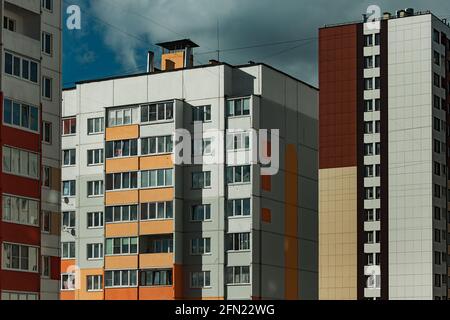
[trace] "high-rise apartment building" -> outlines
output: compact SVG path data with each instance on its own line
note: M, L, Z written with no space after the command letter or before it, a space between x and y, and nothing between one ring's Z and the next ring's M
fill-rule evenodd
M254 63L239 66L213 61L204 65L193 66L193 49L197 46L189 40L162 43L161 71L153 67L153 54L149 54L149 73L82 82L63 92L62 172L63 202L61 298L99 300L127 299L136 300L159 299L316 299L318 294L317 145L318 90L267 65ZM261 175L262 163L247 160L258 149L270 154L273 159L279 156L279 172L272 176ZM183 150L183 157L197 160L192 164L174 161L179 140L175 132L185 132L183 147L193 142L193 152L188 148ZM279 138L273 134L265 140L251 134L251 129L280 129ZM194 125L204 131L194 135ZM225 142L218 138L226 134Z
M2 172L0 176L0 197L2 212L0 219L0 300L36 300L59 299L60 261L59 255L60 219L60 135L59 131L61 103L61 2L50 0L0 0L0 10L3 26L0 37L1 50L0 103L2 118L0 134L2 161Z
M400 10L394 15L386 13L380 20L330 26L320 29L320 92L319 239L320 244L319 257L319 295L321 299L448 299L448 164L449 154L447 144L448 135L450 51L450 26L430 13Z

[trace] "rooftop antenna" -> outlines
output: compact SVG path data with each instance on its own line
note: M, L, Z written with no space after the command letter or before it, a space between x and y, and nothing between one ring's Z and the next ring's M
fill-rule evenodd
M217 18L217 61L220 62L220 29L219 18Z

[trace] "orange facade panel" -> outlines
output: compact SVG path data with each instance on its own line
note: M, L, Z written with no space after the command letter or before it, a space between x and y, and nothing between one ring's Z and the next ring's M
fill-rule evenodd
M105 202L106 206L118 205L137 204L139 201L139 193L136 189L131 191L120 191L106 192L105 198Z
M106 289L105 292L105 300L138 300L138 289L136 288L113 288L111 289Z
M129 237L138 236L139 232L139 225L136 221L136 223L111 223L106 225L105 233L105 237L108 238L125 237Z
M141 287L139 290L139 300L174 300L174 288L171 286L164 286L162 287Z
M135 139L139 138L139 125L130 125L126 126L122 126L118 127L107 128L105 134L105 140L108 141L115 141L120 140Z
M158 155L160 156L156 156L142 157L140 159L140 168L141 170L145 170L164 169L173 168L174 164L172 155Z
M145 221L140 223L140 235L149 235L168 234L172 234L174 231L174 221L172 220L159 220L155 221Z
M60 300L71 301L75 300L75 291L61 291L60 294Z
M172 268L174 263L174 257L173 253L162 253L160 254L141 254L139 257L139 261L140 267L141 269L150 268Z
M104 295L103 291L101 291L89 292L87 287L88 283L88 276L96 276L101 275L102 277L104 273L103 269L81 269L80 272L80 279L81 277L80 286L80 290L77 291L77 300L102 300L104 299Z
M76 265L76 260L72 259L68 260L61 260L61 272L62 274L67 273L73 272L76 270L74 269Z
M106 256L105 259L105 269L108 270L123 270L138 269L138 258L137 254L132 256Z
M172 201L174 198L174 188L165 188L161 189L148 189L140 190L139 193L140 202L143 203L157 202Z
M180 51L181 52L168 53L162 54L161 59L161 68L163 71L170 70L179 69L184 67L184 52Z
M129 172L139 171L139 159L136 157L133 158L128 158L116 159L106 160L105 169L106 173Z

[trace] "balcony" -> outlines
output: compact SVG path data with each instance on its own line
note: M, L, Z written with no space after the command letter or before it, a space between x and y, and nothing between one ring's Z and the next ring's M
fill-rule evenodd
M125 125L127 126L122 126L106 128L105 140L108 141L122 140L135 139L139 138L139 125Z
M140 234L143 235L147 235L168 234L172 234L174 231L174 221L172 220L156 220L154 221L144 221L140 222Z
M125 256L105 256L105 269L108 270L133 270L138 268L138 255L131 255L127 256L123 255Z
M137 236L139 232L139 227L138 223L112 223L106 225L106 230L105 234L106 238L125 237L130 237Z
M4 29L3 28L4 33L3 34L3 42L6 49L13 52L33 59L40 62L41 52L41 42L18 32L14 32Z
M141 236L139 240L140 257L139 255L140 268L172 268L174 263L173 246L173 234L167 235L159 234L161 235L145 236Z
M20 9L25 9L32 12L36 14L40 14L41 5L41 1L39 0L8 0L6 1L5 2L5 7L9 6L12 4L15 6L22 8Z

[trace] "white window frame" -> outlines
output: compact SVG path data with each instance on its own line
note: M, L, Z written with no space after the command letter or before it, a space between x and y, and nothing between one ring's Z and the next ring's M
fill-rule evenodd
M50 234L51 230L51 213L50 211L42 210L41 213L41 232L45 234ZM48 218L48 231L46 228L46 223L43 222Z
M63 118L62 121L62 129L61 133L63 137L66 136L72 136L76 135L77 131L78 122L77 117L70 117L66 118ZM69 133L65 134L65 130L66 122L68 122L69 128ZM75 130L73 133L71 129L72 127L72 125L71 125L74 120L75 124Z
M62 151L62 166L65 167L71 167L76 166L77 161L76 156L77 150L75 149L67 149ZM68 154L69 158L68 156L69 163L67 165L65 162L66 158L66 154ZM73 162L72 164L72 160L74 160Z
M53 9L54 5L53 0L42 0L41 3L41 7L45 10L49 12L53 12ZM50 6L50 8L46 5L49 4Z
M52 143L53 126L51 122L47 121L43 121L42 130L42 139L45 144L51 145ZM46 140L46 138L48 135L49 141Z
M123 108L119 108L109 109L107 113L108 117L107 118L107 123L109 128L116 127L127 126L140 123L139 122L139 107L127 107ZM121 116L121 124L116 121L120 118L116 116L120 114ZM130 120L129 122L124 120L129 116Z
M98 117L96 118L92 118L88 119L87 124L87 129L88 135L97 135L102 134L105 132L104 127L105 129L104 122L104 118L102 117ZM92 131L91 129L92 127Z
M86 245L87 259L89 261L99 260L103 260L103 243L90 243Z
M232 118L249 117L252 115L251 97L241 97L243 98L239 98L229 99L227 100L226 109L226 113L228 118ZM241 113L236 113L236 101L240 101L241 105L240 107L241 109ZM233 106L231 109L231 104L233 104ZM247 109L248 106L248 110Z
M51 276L51 257L49 256L42 255L41 264L41 277L44 278L49 279Z
M17 272L34 273L39 273L39 259L40 253L38 247L21 244L6 242L2 242L2 269L5 270ZM7 260L6 262L7 255L6 250L6 246L10 246L11 253L13 246L18 247L19 251L18 256L19 268L7 267ZM26 270L22 268L22 261L23 257L22 254L22 250L26 250L24 249L28 250L27 258L28 262L28 266ZM34 267L32 265L30 250L35 249L35 257L36 259ZM11 265L12 263L12 252L11 254ZM30 269L30 264L32 267Z
M226 209L227 217L230 218L247 218L252 216L252 203L251 198L244 198L242 199L231 199L227 200L227 205ZM244 209L247 202L248 202L249 206L250 213L248 215L246 214ZM230 207L230 203L233 207L232 212L229 212ZM240 212L239 209L239 205L240 207Z
M88 212L87 215L87 228L90 229L103 229L104 227L104 213L102 212Z
M191 214L190 221L193 222L207 222L212 221L211 206L211 204L200 204L196 205L191 206ZM197 214L196 210L200 210L201 214L198 215L202 217L201 219L197 219Z
M141 155L144 156L161 155L168 154L172 154L173 152L174 145L173 140L173 136L169 135L170 136L165 136L149 137L141 138ZM150 147L153 140L154 144L155 152L152 152ZM143 150L145 146L147 148L147 152ZM164 146L161 148L164 150L160 150L160 145ZM163 140L162 144L161 140Z
M138 287L139 282L138 275L138 270L109 270L105 271L105 283L104 287L107 288L133 288ZM114 285L114 273L116 272L120 272L120 285ZM111 273L111 277L112 285L107 287L106 282L107 274ZM131 279L131 273L134 272L135 274L136 284L132 285L130 285ZM127 272L127 279L128 285L124 285L123 282L123 272Z
M97 180L93 181L88 181L87 184L87 197L90 198L94 198L103 197L104 193L104 181L102 180Z
M99 166L104 164L104 149L92 149L87 151L87 165L90 166ZM90 162L90 160L91 159L94 161ZM98 162L96 161L97 159L98 161Z
M76 211L63 211L62 214L61 224L63 231L66 227L68 229L72 229L76 228ZM65 217L68 216L69 225L65 225ZM71 225L72 223L73 221L73 225Z
M192 182L191 186L193 190L195 190L210 189L212 184L211 181L211 171L204 171L200 172L192 172L191 178ZM198 183L195 182L198 180ZM202 175L202 177L199 176ZM209 182L209 183L206 182L210 181Z
M191 272L190 281L190 288L193 289L205 289L212 288L211 283L211 271L193 271L195 272ZM197 282L198 284L194 283ZM208 281L205 280L209 279L208 280Z
M192 238L190 242L191 248L190 252L191 256L199 256L210 255L212 254L211 245L211 238ZM209 251L207 251L208 246L209 247Z
M50 189L52 184L52 180L51 182L52 176L52 168L48 166L42 166L42 187L46 189Z
M174 220L174 201L167 201L164 202L141 203L140 208L140 221L155 221ZM154 218L150 218L151 209L154 209L154 214L155 212ZM170 211L167 209L171 207L171 213L172 214L168 214ZM146 208L146 212L144 214L144 208ZM143 216L146 215L146 218ZM162 218L161 214L162 212Z
M61 260L71 260L76 259L76 244L73 240L73 242L68 241L70 242L61 242ZM71 254L71 250L73 245L73 257ZM67 255L65 258L65 253L67 249Z
M40 64L34 60L26 58L8 51L5 51L4 57L5 61L4 68L4 73L9 76L25 81L38 85L39 84L40 74L39 72ZM12 72L11 74L7 72L6 71L6 55L8 55L12 56ZM19 75L15 74L14 70L15 60L19 58ZM31 80L32 71L32 65L36 65L36 81ZM29 65L27 67L28 71L28 78L24 76L23 71L24 62L25 62Z
M116 237L114 238L106 238L105 241L105 256L132 256L139 255L139 237ZM120 253L114 253L114 242L116 241L120 241ZM131 241L132 239L136 239L136 252L132 252L132 246ZM126 252L123 250L124 246L123 240L124 241L128 239L128 251ZM107 253L108 247L108 242L112 241L112 253Z
M107 224L111 224L135 222L139 221L139 206L137 205L120 205L116 206L107 206L105 212L105 223ZM115 220L115 211L117 207L120 211L120 220ZM136 219L132 219L132 208L136 208ZM124 209L127 208L128 210L128 219L124 219ZM109 214L108 210L111 210L111 215L112 221L108 221L107 217Z
M86 287L88 292L99 292L103 291L103 276L101 275L88 275L86 278L87 284L86 282Z
M75 291L76 287L76 274L74 273L62 273L61 276L61 291L65 292L66 291ZM67 279L68 287L66 288L64 288L65 279Z
M53 93L53 79L47 76L43 76L42 79L42 95L43 99L47 100L52 101ZM49 97L47 94L47 88L49 91ZM49 88L47 87L48 85L49 87Z
M4 29L8 30L12 32L16 32L17 28L17 21L14 19L5 15L4 16L3 25L3 29ZM12 30L10 27L12 22Z
M35 199L21 197L7 194L3 194L2 199L3 204L2 213L2 220L8 223L28 226L39 227L40 207L40 202ZM18 218L16 219L13 218L13 207L17 207L17 213L14 215ZM21 220L22 216L25 212L26 210L26 222ZM35 211L34 220L31 210L34 206ZM8 202L11 205L8 208ZM16 206L12 203L15 202ZM24 203L26 207L25 210Z
M237 166L227 167L227 174L226 178L228 186L229 185L240 185L251 184L252 182L252 169L251 165L244 165L240 166ZM244 176L245 178L245 172L243 171L248 168L250 169L249 174L249 181L245 181ZM241 172L241 180L239 181L237 180L237 176L236 171L237 173L238 167ZM233 181L229 181L229 177L231 171L231 176L233 177Z
M141 189L151 189L172 188L174 185L174 168L167 168L165 169L147 170L141 171L141 175L140 184ZM156 184L152 186L152 178L154 178ZM147 183L143 183L146 178ZM162 177L162 181L160 181ZM172 177L169 179L167 178Z
M172 100L167 102L162 102L143 105L140 108L141 120L141 124L151 124L158 123L173 122L175 117L175 104ZM152 109L154 109L155 113L156 120L150 120L150 114L153 114ZM162 118L159 117L160 113L159 112L161 108L164 108L164 117ZM170 117L168 116L170 108L173 110ZM143 115L146 114L146 117Z
M239 151L247 151L251 150L251 133L245 132L238 132L240 133L233 132L235 133L228 133L227 136L227 150L228 152ZM247 147L247 143L248 141L248 145Z
M5 97L4 102L2 120L4 125L10 127L16 128L24 131L29 132L36 134L39 134L40 130L40 111L38 107L25 103ZM11 109L10 122L6 121L6 105L10 105ZM19 109L19 124L14 123L14 117L15 111L14 111L17 106ZM24 116L24 109L28 111L28 113L26 116L28 126L23 126ZM36 129L33 129L32 124L33 122L32 111L34 111L36 117L35 121L35 125Z
M76 197L76 180L65 180L67 181L62 181L62 196L67 198ZM64 188L65 184L69 184L69 195L64 194ZM72 185L73 187L74 190L72 190Z
M249 232L244 232L242 233L233 233L227 234L227 238L228 237L226 246L227 252L246 252L251 251L252 234ZM227 247L231 244L231 248Z
M210 105L206 105L202 106L193 106L192 109L192 123L199 122L204 123L208 123L212 122L212 106Z
M250 285L252 280L251 271L251 267L249 266L235 266L231 267L227 267L226 270L226 278L225 278L227 286L231 286L236 285L234 286ZM249 281L248 282L244 282L241 280L243 276L244 272L244 268L248 269L248 277ZM239 275L240 281L238 282L235 281L236 271L237 268L239 271ZM229 272L232 271L232 276L233 282L230 283L228 280L229 280Z
M135 190L139 188L139 172L133 171L135 172L129 172L115 173L107 174L106 177L112 177L112 189L106 189L106 191L118 191L131 190ZM129 174L128 183L129 181L129 187L127 188L124 187L124 175L127 175L125 174ZM120 176L120 187L116 189L114 181L116 176ZM132 177L135 173L136 177L136 187L132 187L132 181L133 181ZM106 186L107 188L107 184L106 182Z
M53 38L53 34L50 33L45 31L42 31L42 37L41 41L42 45L42 53L49 56L53 56L54 43ZM50 52L47 52L47 41L51 42L50 43Z

